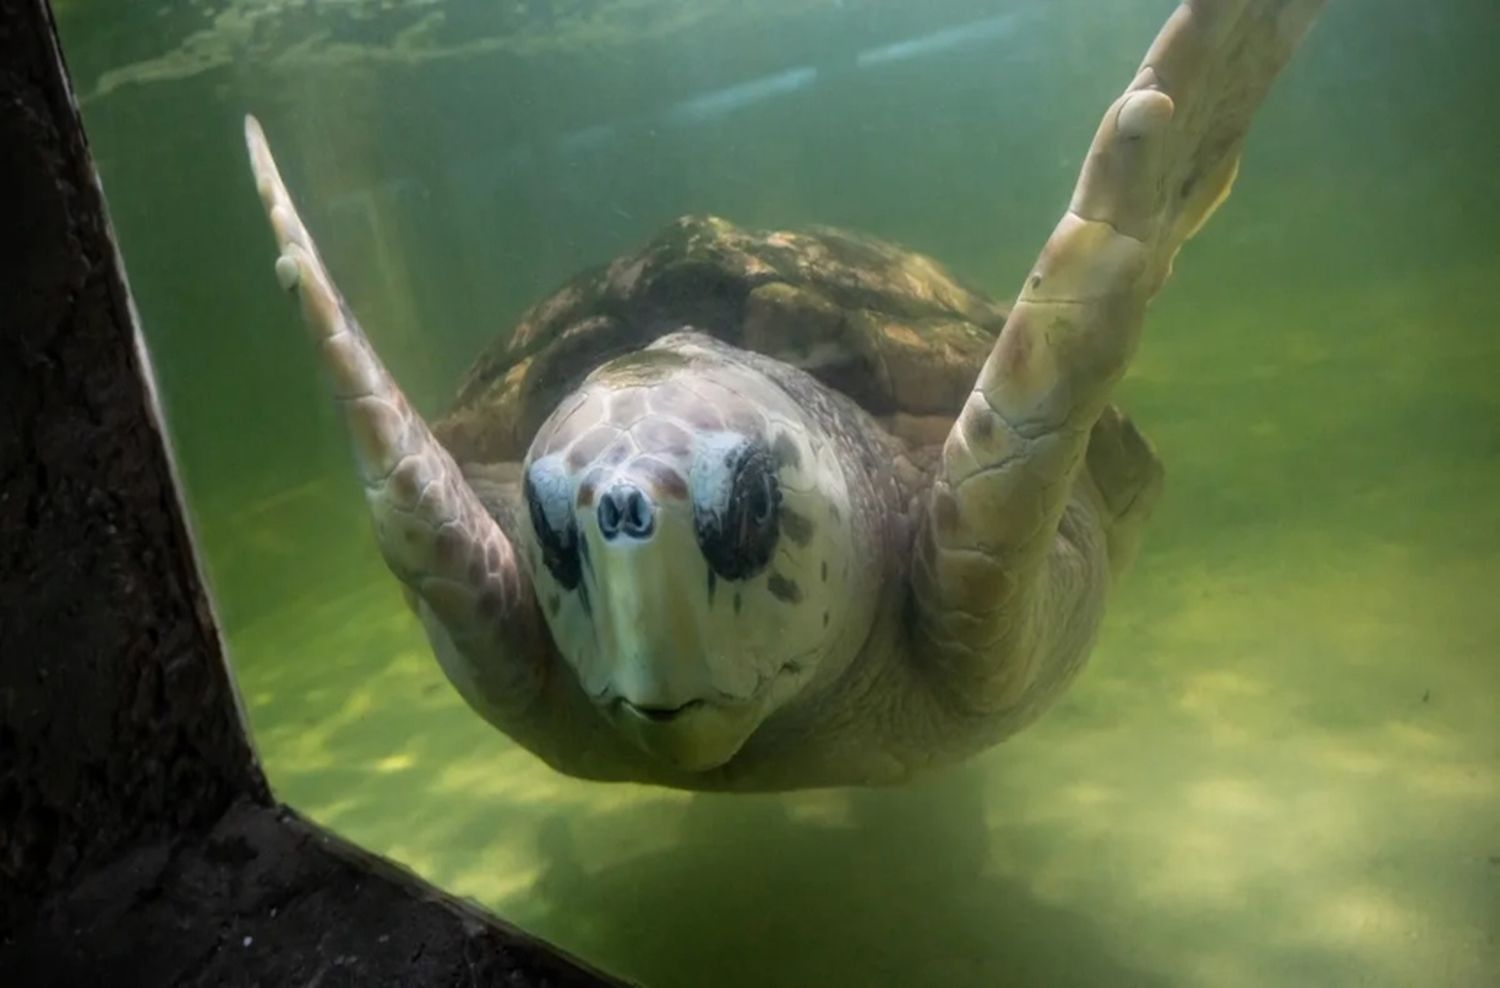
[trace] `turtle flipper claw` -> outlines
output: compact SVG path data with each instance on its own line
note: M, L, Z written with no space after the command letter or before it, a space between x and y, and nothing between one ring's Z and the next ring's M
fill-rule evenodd
M298 296L306 326L319 347L320 357L337 398L347 401L371 398L395 408L407 405L395 381L386 372L328 272L314 242L292 202L258 120L247 115L244 131L256 185L279 249L274 269L279 285ZM406 433L372 434L367 423L356 429L362 451L371 455L360 464L369 481L372 470L377 476L388 472Z
M528 702L540 684L540 660L551 652L540 624L531 587L520 567L514 548L466 481L460 469L406 399L336 287L291 200L258 122L247 116L244 132L256 183L280 252L274 267L279 284L298 296L304 319L353 442L379 547L390 569L406 585L437 649L456 658L447 671L462 694L485 716L500 721Z

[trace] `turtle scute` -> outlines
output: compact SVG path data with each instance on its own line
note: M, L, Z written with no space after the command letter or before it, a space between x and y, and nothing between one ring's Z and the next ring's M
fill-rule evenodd
M597 365L640 350L662 335L690 328L803 369L879 416L955 417L1006 317L1006 307L962 284L933 259L878 239L824 227L800 231L749 231L714 216L687 216L674 221L641 249L578 275L524 314L512 333L497 339L471 367L448 414L435 426L439 437L460 462L518 461L544 419Z

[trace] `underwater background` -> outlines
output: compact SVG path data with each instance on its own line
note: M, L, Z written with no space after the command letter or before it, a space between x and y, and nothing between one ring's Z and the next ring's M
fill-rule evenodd
M749 227L843 224L932 254L973 284L1008 299L1062 210L1100 113L1127 82L1175 0L323 0L200 0L131 4L53 0L158 380L198 539L260 754L277 795L322 823L607 969L651 985L1494 985L1500 971L1500 196L1496 186L1500 16L1492 0L1335 0L1257 118L1235 194L1180 258L1119 397L1165 458L1169 483L1137 565L1117 592L1092 665L1037 725L969 764L902 789L720 797L578 782L555 774L477 719L447 684L374 547L347 445L292 304L275 286L273 247L244 161L242 114L257 113L333 273L416 407L440 413L471 357L572 273L638 245L678 213L713 212Z

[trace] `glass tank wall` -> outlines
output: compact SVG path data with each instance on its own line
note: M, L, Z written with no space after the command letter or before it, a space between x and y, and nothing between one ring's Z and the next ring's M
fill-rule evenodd
M1168 485L1137 566L1118 590L1091 666L1057 707L1022 735L960 768L896 790L711 797L562 778L482 723L447 684L375 549L345 439L294 311L272 274L273 249L244 160L242 114L257 113L332 271L415 405L440 413L470 358L572 273L638 245L679 213L712 212L751 228L841 224L924 250L996 297L1011 297L1063 206L1100 113L1127 81L1174 0L485 0L231 0L114 4L54 0L59 24L157 373L200 541L261 755L278 795L321 822L603 966L651 985L1489 985L1500 966L1500 611L1494 600L1500 569L1500 308L1494 128L1484 123L1499 80L1493 0L1334 2L1258 118L1235 195L1180 258L1119 397L1167 461Z

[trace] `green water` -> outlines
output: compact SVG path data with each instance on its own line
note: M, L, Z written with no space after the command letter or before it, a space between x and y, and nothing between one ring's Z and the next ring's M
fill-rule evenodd
M1173 1L640 0L113 4L57 2L60 24L158 376L195 523L259 751L279 796L337 830L605 967L652 985L1492 985L1500 966L1500 270L1493 106L1500 75L1494 0L1337 0L1259 117L1237 193L1181 258L1121 397L1168 462L1169 486L1138 565L1116 598L1092 666L1042 722L975 762L904 790L706 797L562 779L480 723L447 685L373 549L345 442L292 309L274 286L272 249L242 157L240 115L258 113L333 270L416 405L437 412L475 351L574 270L633 246L679 212L714 211L745 225L846 224L932 252L975 283L1009 297L1061 209L1100 111L1126 81ZM816 80L713 117L683 101L807 66ZM968 43L900 60L858 56L959 25Z

